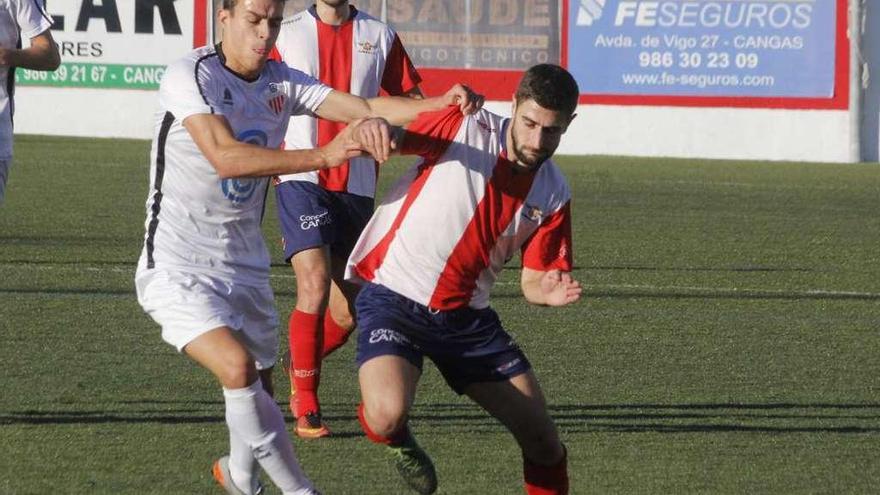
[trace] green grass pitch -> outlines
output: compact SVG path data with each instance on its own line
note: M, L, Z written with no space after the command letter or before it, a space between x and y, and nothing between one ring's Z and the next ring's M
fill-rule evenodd
M878 493L880 471L880 166L590 157L560 157L573 191L576 276L586 285L583 301L569 308L532 308L519 296L517 262L501 275L491 301L533 362L570 455L572 494ZM137 306L132 278L142 242L148 179L148 142L18 136L6 204L0 210L0 447L0 494L218 494L209 473L210 462L227 450L221 393L211 377L161 341L158 328ZM417 436L436 461L442 494L522 494L519 451L504 429L475 406L451 393L428 364L411 421ZM354 414L358 396L351 343L325 363L321 392L326 416L337 437L321 441L293 440L304 467L325 494L405 494L404 487L378 448L361 436ZM274 202L270 200L264 232L273 254L272 281L284 321L295 298L293 272L281 262ZM383 171L383 188L405 165L397 160ZM284 407L287 381L278 376L278 402Z

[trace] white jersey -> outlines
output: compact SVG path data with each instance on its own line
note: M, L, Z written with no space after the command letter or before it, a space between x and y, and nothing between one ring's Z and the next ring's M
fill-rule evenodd
M43 0L0 0L0 47L7 49L21 48L22 39L30 39L37 36L50 28L52 24L51 19L45 11ZM0 160L12 158L13 122L14 68L0 65Z
M278 58L288 65L314 77L335 89L366 98L378 97L381 88L391 95L401 95L417 87L420 79L397 34L386 24L352 7L349 19L341 25L335 26L323 23L313 6L284 20L275 47ZM315 183L328 190L373 197L375 193L378 168L372 158L358 157L343 165L329 170L283 175L278 178L279 182L297 180ZM324 145L335 137L345 124L316 119L312 116L295 116L291 120L285 139L285 149L309 149Z
M309 76L274 61L269 61L256 81L246 81L224 66L221 45L200 48L168 66L161 83L155 133L151 153L151 189L146 205L147 212L145 242L138 266L139 271L160 267L165 269L203 273L251 285L265 284L268 279L269 257L260 228L268 182L267 178L221 179L214 168L201 152L182 123L187 117L197 114L216 114L225 117L238 140L269 148L280 148L290 116L313 112L332 90Z
M522 172L507 158L504 137L509 120L482 109L472 116L463 116L456 106L443 111L422 113L409 127L400 151L404 154L416 154L424 158L397 182L368 223L351 254L346 271L346 278L379 284L423 305L442 310L464 307L483 308L489 305L489 292L504 264L521 249L523 266L540 271L555 269L570 271L572 266L571 245L570 191L562 173L552 161L546 160L537 170Z

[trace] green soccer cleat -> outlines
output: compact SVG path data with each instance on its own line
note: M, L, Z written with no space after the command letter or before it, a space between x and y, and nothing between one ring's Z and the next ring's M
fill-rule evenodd
M409 486L420 494L425 495L433 494L437 488L437 479L434 466L429 456L417 443L412 435L408 434L406 440L399 446L387 446L388 451L398 471L404 480Z

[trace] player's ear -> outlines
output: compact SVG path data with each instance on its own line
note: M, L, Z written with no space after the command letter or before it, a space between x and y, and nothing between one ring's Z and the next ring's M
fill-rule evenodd
M231 10L225 9L221 1L216 13L217 19L219 24L224 24L231 15L232 14Z

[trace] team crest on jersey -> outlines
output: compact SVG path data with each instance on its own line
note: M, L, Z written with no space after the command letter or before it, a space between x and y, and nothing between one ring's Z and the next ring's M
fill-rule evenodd
M270 83L265 93L265 97L267 102L270 107L276 114L280 114L284 108L286 100L286 96L281 83Z
M528 218L533 221L540 221L543 216L543 211L539 208L535 206L530 205L526 204L523 209L523 214Z
M362 41L355 43L357 44L359 53L367 54L370 55L374 54L377 47L377 44L372 43L368 41Z
M231 106L233 105L233 100L231 92L228 88L224 88L222 102L224 105Z

